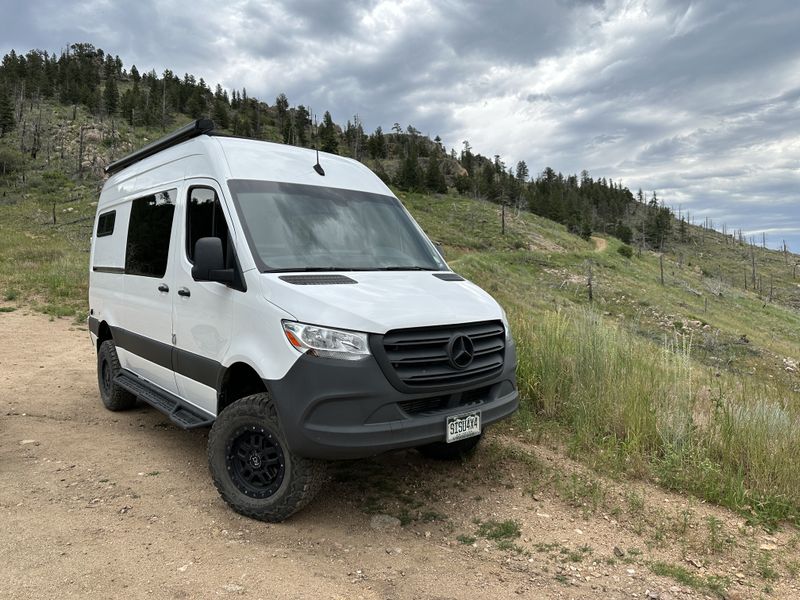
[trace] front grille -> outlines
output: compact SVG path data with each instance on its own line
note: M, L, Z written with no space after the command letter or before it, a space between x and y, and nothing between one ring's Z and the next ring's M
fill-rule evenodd
M443 386L452 387L468 384L488 378L502 371L505 351L505 334L503 324L497 320L477 323L397 330L391 331L384 336L380 347L383 355L380 360L391 380L396 379L403 386L414 389L434 388ZM471 341L474 348L474 358L466 368L460 369L451 364L448 349L449 342L455 335L466 335Z
M467 407L479 405L488 400L493 386L490 385L453 394L399 401L398 404L404 412L411 415L435 413L461 407Z
M401 401L398 403L404 412L412 415L425 413L436 412L447 408L448 398L446 397L440 397L435 397Z

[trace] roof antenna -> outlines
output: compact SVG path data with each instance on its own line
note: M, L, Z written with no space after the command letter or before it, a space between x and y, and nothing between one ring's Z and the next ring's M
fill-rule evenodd
M325 176L325 172L319 161L319 150L315 148L316 152L316 163L313 168L320 176Z
M314 148L316 152L316 163L313 168L320 176L325 176L325 172L319 161L318 139L318 135L317 118L315 113L313 119L312 134L314 138Z
M317 126L317 115L314 115L314 125L311 130L314 136L314 148L317 152L317 164L314 165L314 169L318 174L325 178L325 169L323 169L321 164L319 164L319 129Z

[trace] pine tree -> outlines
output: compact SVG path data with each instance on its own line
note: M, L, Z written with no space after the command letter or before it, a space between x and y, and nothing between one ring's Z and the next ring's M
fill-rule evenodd
M205 101L201 88L195 88L194 92L190 96L186 104L186 112L195 119L200 118L206 112Z
M215 98L214 102L213 117L215 124L222 128L229 128L230 122L227 103L221 95Z
M299 105L296 109L294 115L297 145L304 147L308 147L308 126L311 124L309 112L303 105Z
M103 100L106 112L110 115L115 114L119 105L119 94L116 79L112 77L106 80L106 82L103 94Z
M410 191L418 191L423 189L424 185L423 174L418 161L416 147L412 144L407 152L397 176L396 185L402 189Z
M495 179L497 174L496 169L493 163L487 161L484 165L481 174L479 182L479 190L482 196L483 196L487 199L494 201L499 198L499 191Z
M4 89L0 88L0 137L4 136L6 132L11 131L15 125L14 108L7 93Z
M319 135L320 139L321 150L327 152L337 154L338 152L338 138L335 126L332 120L332 117L329 111L325 111L323 119L323 123L320 127Z
M462 167L468 172L468 176L474 175L473 170L474 155L472 153L470 144L468 140L464 140L463 143L464 147L461 153L460 162Z
M525 161L518 161L516 168L516 180L521 183L526 182L529 176L529 171L527 165Z
M441 163L438 155L438 151L434 150L428 161L428 163L425 178L425 185L428 190L435 193L447 193L447 186L445 178L441 168Z
M378 126L373 134L369 136L368 145L368 151L372 159L385 159L387 156L387 146L385 137L380 126Z
M285 124L289 106L289 102L287 97L283 92L276 97L275 106L278 116L278 127L281 132L283 132Z

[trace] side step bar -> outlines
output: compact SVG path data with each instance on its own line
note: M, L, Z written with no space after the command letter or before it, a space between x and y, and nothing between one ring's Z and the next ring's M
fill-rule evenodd
M190 405L179 398L163 390L157 388L142 380L132 373L124 370L114 378L115 384L135 395L140 400L144 401L168 416L173 423L183 429L191 429L210 426L214 422L214 418L195 407Z

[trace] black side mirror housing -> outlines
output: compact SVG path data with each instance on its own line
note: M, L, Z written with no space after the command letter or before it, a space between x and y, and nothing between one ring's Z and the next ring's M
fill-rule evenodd
M444 251L443 246L441 242L434 242L434 245L437 251L443 260L445 260Z
M211 281L223 283L230 283L234 281L234 269L226 269L223 256L222 240L217 237L205 237L197 240L195 245L194 254L194 265L192 269L192 276L195 281Z

